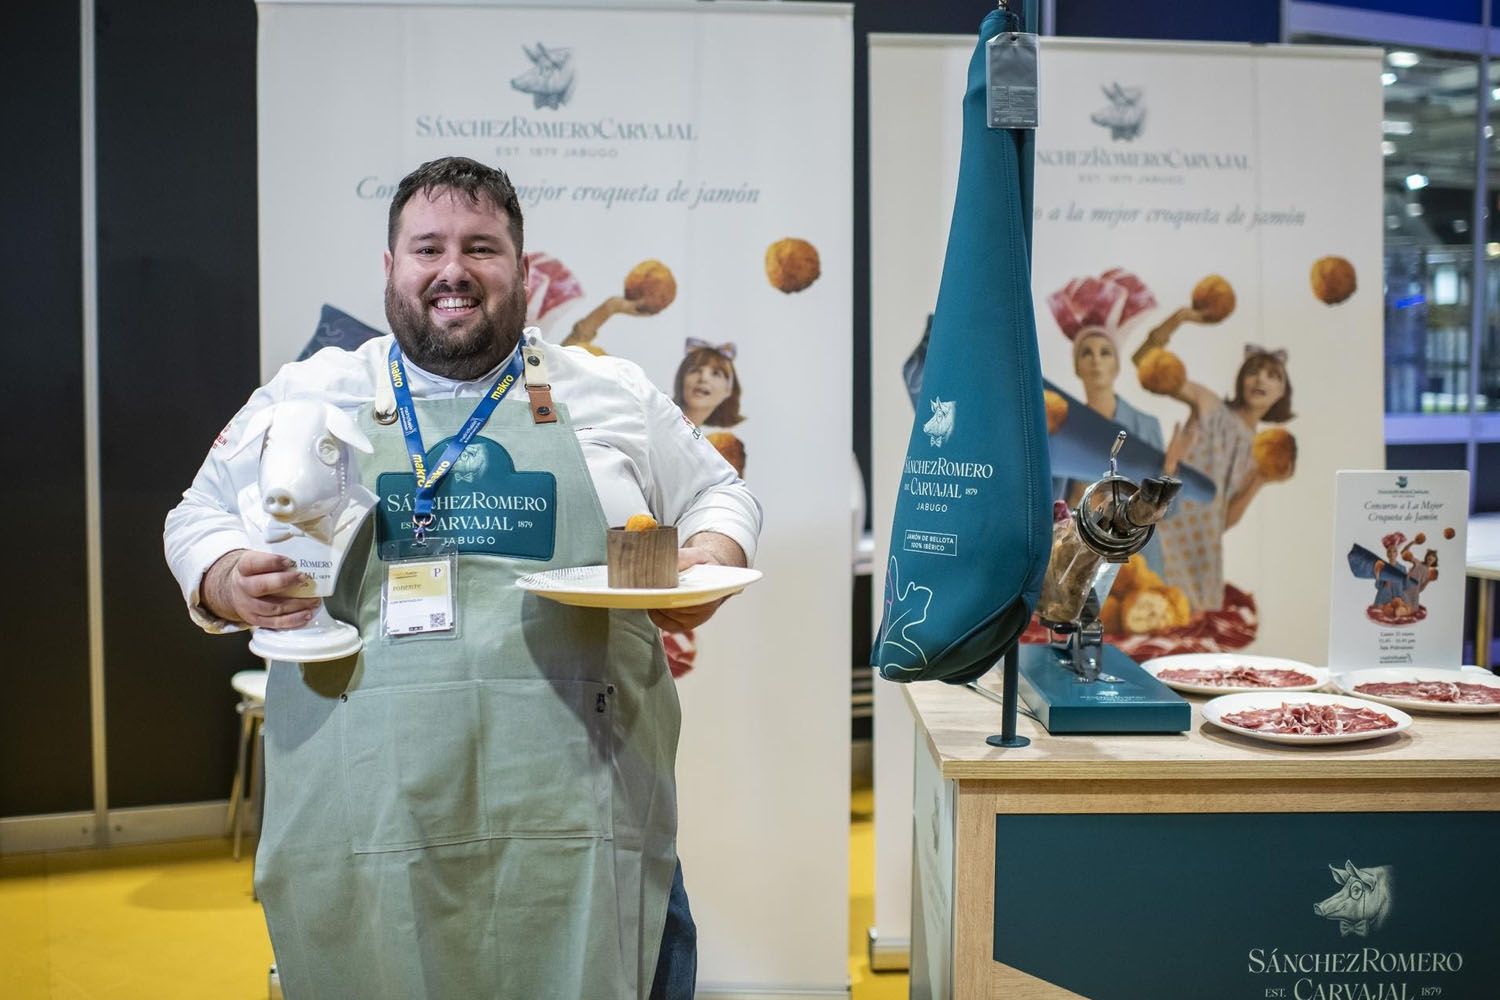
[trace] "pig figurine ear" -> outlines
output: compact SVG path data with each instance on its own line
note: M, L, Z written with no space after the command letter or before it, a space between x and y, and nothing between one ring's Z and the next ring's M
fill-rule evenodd
M258 411L253 415L241 433L239 439L226 454L225 458L232 458L247 449L250 445L259 443L262 437L269 429L276 408L274 404Z
M328 430L335 437L359 451L368 454L373 453L373 447L366 435L362 432L349 414L331 404L325 404L325 413Z

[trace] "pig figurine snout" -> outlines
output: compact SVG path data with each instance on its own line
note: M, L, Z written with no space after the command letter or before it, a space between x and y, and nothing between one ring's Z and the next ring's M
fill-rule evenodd
M367 453L373 451L369 441L347 413L330 404L312 400L286 400L257 412L246 427L237 451L263 437L258 474L261 507L268 516L284 524L308 524L335 512L348 493L349 447Z

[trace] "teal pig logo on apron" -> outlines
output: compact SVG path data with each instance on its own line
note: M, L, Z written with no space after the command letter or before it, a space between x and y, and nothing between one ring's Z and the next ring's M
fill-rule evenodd
M509 453L498 443L482 436L474 439L455 461L452 472L441 480L434 497L434 523L426 530L429 538L453 542L461 553L481 553L518 558L550 560L554 551L556 516L556 480L552 473L517 471ZM413 537L412 519L416 479L412 472L385 472L377 477L376 531L378 543ZM426 468L434 468L450 439L443 439L426 453Z

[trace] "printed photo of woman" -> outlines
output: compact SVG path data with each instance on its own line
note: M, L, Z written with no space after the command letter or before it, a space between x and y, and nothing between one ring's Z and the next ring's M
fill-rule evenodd
M694 425L705 430L731 428L746 419L740 412L741 389L734 365L737 350L733 342L716 345L691 337L686 340L685 355L675 374L672 392L672 399Z
M1287 352L1247 344L1230 395L1223 397L1190 378L1167 394L1188 406L1190 413L1185 423L1176 429L1166 451L1165 473L1172 474L1181 462L1207 473L1218 489L1211 504L1182 500L1157 528L1163 551L1163 577L1186 593L1194 616L1225 606L1222 535L1239 523L1255 497L1267 483L1289 480L1294 472L1293 460L1265 466L1255 460L1253 446L1258 428L1263 423L1283 423L1292 419L1292 388L1287 369ZM1138 365L1151 350L1165 349L1172 335L1183 322L1197 318L1192 309L1182 309L1152 331L1133 359Z

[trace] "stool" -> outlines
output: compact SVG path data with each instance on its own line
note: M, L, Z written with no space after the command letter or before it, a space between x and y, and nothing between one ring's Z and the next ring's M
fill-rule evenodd
M231 680L232 688L242 697L236 708L242 719L239 742L237 766L230 795L225 833L234 832L233 857L237 862L241 856L241 841L246 811L250 805L245 799L247 753L250 760L250 777L249 800L256 803L257 826L260 818L260 791L262 780L262 734L265 712L264 704L268 670L247 670L236 673Z

